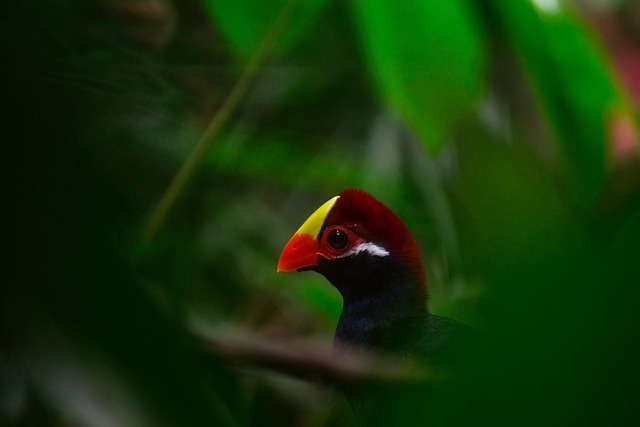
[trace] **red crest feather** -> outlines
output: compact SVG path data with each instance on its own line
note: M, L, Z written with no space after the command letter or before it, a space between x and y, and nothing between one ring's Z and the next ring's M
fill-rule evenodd
M420 250L411 233L400 219L388 208L368 193L358 189L349 188L342 191L338 200L325 221L325 226L341 225L353 231L366 240L382 245L407 266L417 280L423 287L426 279Z

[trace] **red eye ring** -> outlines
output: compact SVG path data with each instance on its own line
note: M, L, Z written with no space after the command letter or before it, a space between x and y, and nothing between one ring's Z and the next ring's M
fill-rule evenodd
M326 228L322 234L318 252L327 259L331 259L347 252L355 246L364 241L361 237L349 229L345 227L337 225L333 225Z
M348 246L349 242L349 236L347 232L339 227L335 227L327 231L326 236L326 240L329 246L333 249L337 251L341 251Z

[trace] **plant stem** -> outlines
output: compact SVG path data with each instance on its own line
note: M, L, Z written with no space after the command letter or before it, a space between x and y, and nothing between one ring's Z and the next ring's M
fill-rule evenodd
M229 118L249 91L261 68L268 58L278 37L285 28L298 0L291 0L284 7L279 16L261 42L246 67L206 128L191 152L164 192L158 204L150 217L144 232L144 239L147 243L152 240L165 221L169 213L175 204L178 197L184 190L188 182L212 145L213 141Z

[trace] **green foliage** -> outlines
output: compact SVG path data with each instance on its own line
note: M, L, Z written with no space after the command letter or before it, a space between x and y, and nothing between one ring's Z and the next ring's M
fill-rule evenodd
M232 332L245 329L279 342L315 340L328 346L342 302L336 291L313 273L276 275L275 266L282 246L311 211L345 187L356 186L371 192L401 216L422 247L429 280L430 311L464 321L479 330L486 344L469 353L461 377L439 375L424 383L394 384L392 398L402 403L386 407L376 425L610 425L638 425L638 370L640 191L636 95L621 84L596 22L561 1L234 1L134 2L18 1L1 16L0 43L8 64L2 72L5 125L2 150L4 277L0 290L0 425L174 426L229 425L349 426L357 422L339 390L248 366L203 351L193 333L233 325ZM141 237L159 200L229 92L240 98L194 170L151 241ZM258 73L238 89L238 64L250 64Z
M605 179L605 157L608 149L607 128L612 115L619 109L629 108L627 99L620 91L617 83L612 77L610 67L604 59L599 46L574 11L560 3L551 2L551 7L535 9L533 2L494 2L497 23L505 33L534 90L539 106L553 134L558 153L563 163L563 170L577 202L588 206L601 189Z
M293 46L309 35L309 30L327 5L328 0L276 0L266 1L254 0L241 2L208 0L204 2L211 18L227 38L235 50L241 57L248 58L256 52L267 35L278 21L282 13L292 9L292 16L284 16L287 22L283 25L282 34L279 35L275 50L279 52L285 52Z
M386 102L393 106L414 130L429 150L434 153L441 147L452 127L473 108L483 84L484 47L478 26L470 6L467 1L430 2L418 1L363 1L352 1L360 41L369 63L369 73L379 88Z

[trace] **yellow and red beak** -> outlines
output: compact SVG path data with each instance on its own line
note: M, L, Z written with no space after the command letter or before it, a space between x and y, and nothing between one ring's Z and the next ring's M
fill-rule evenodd
M295 271L303 268L317 265L319 254L318 250L319 248L318 240L320 232L329 213L340 196L336 196L325 203L314 212L302 225L291 238L285 246L280 256L277 267L277 272L286 272Z

